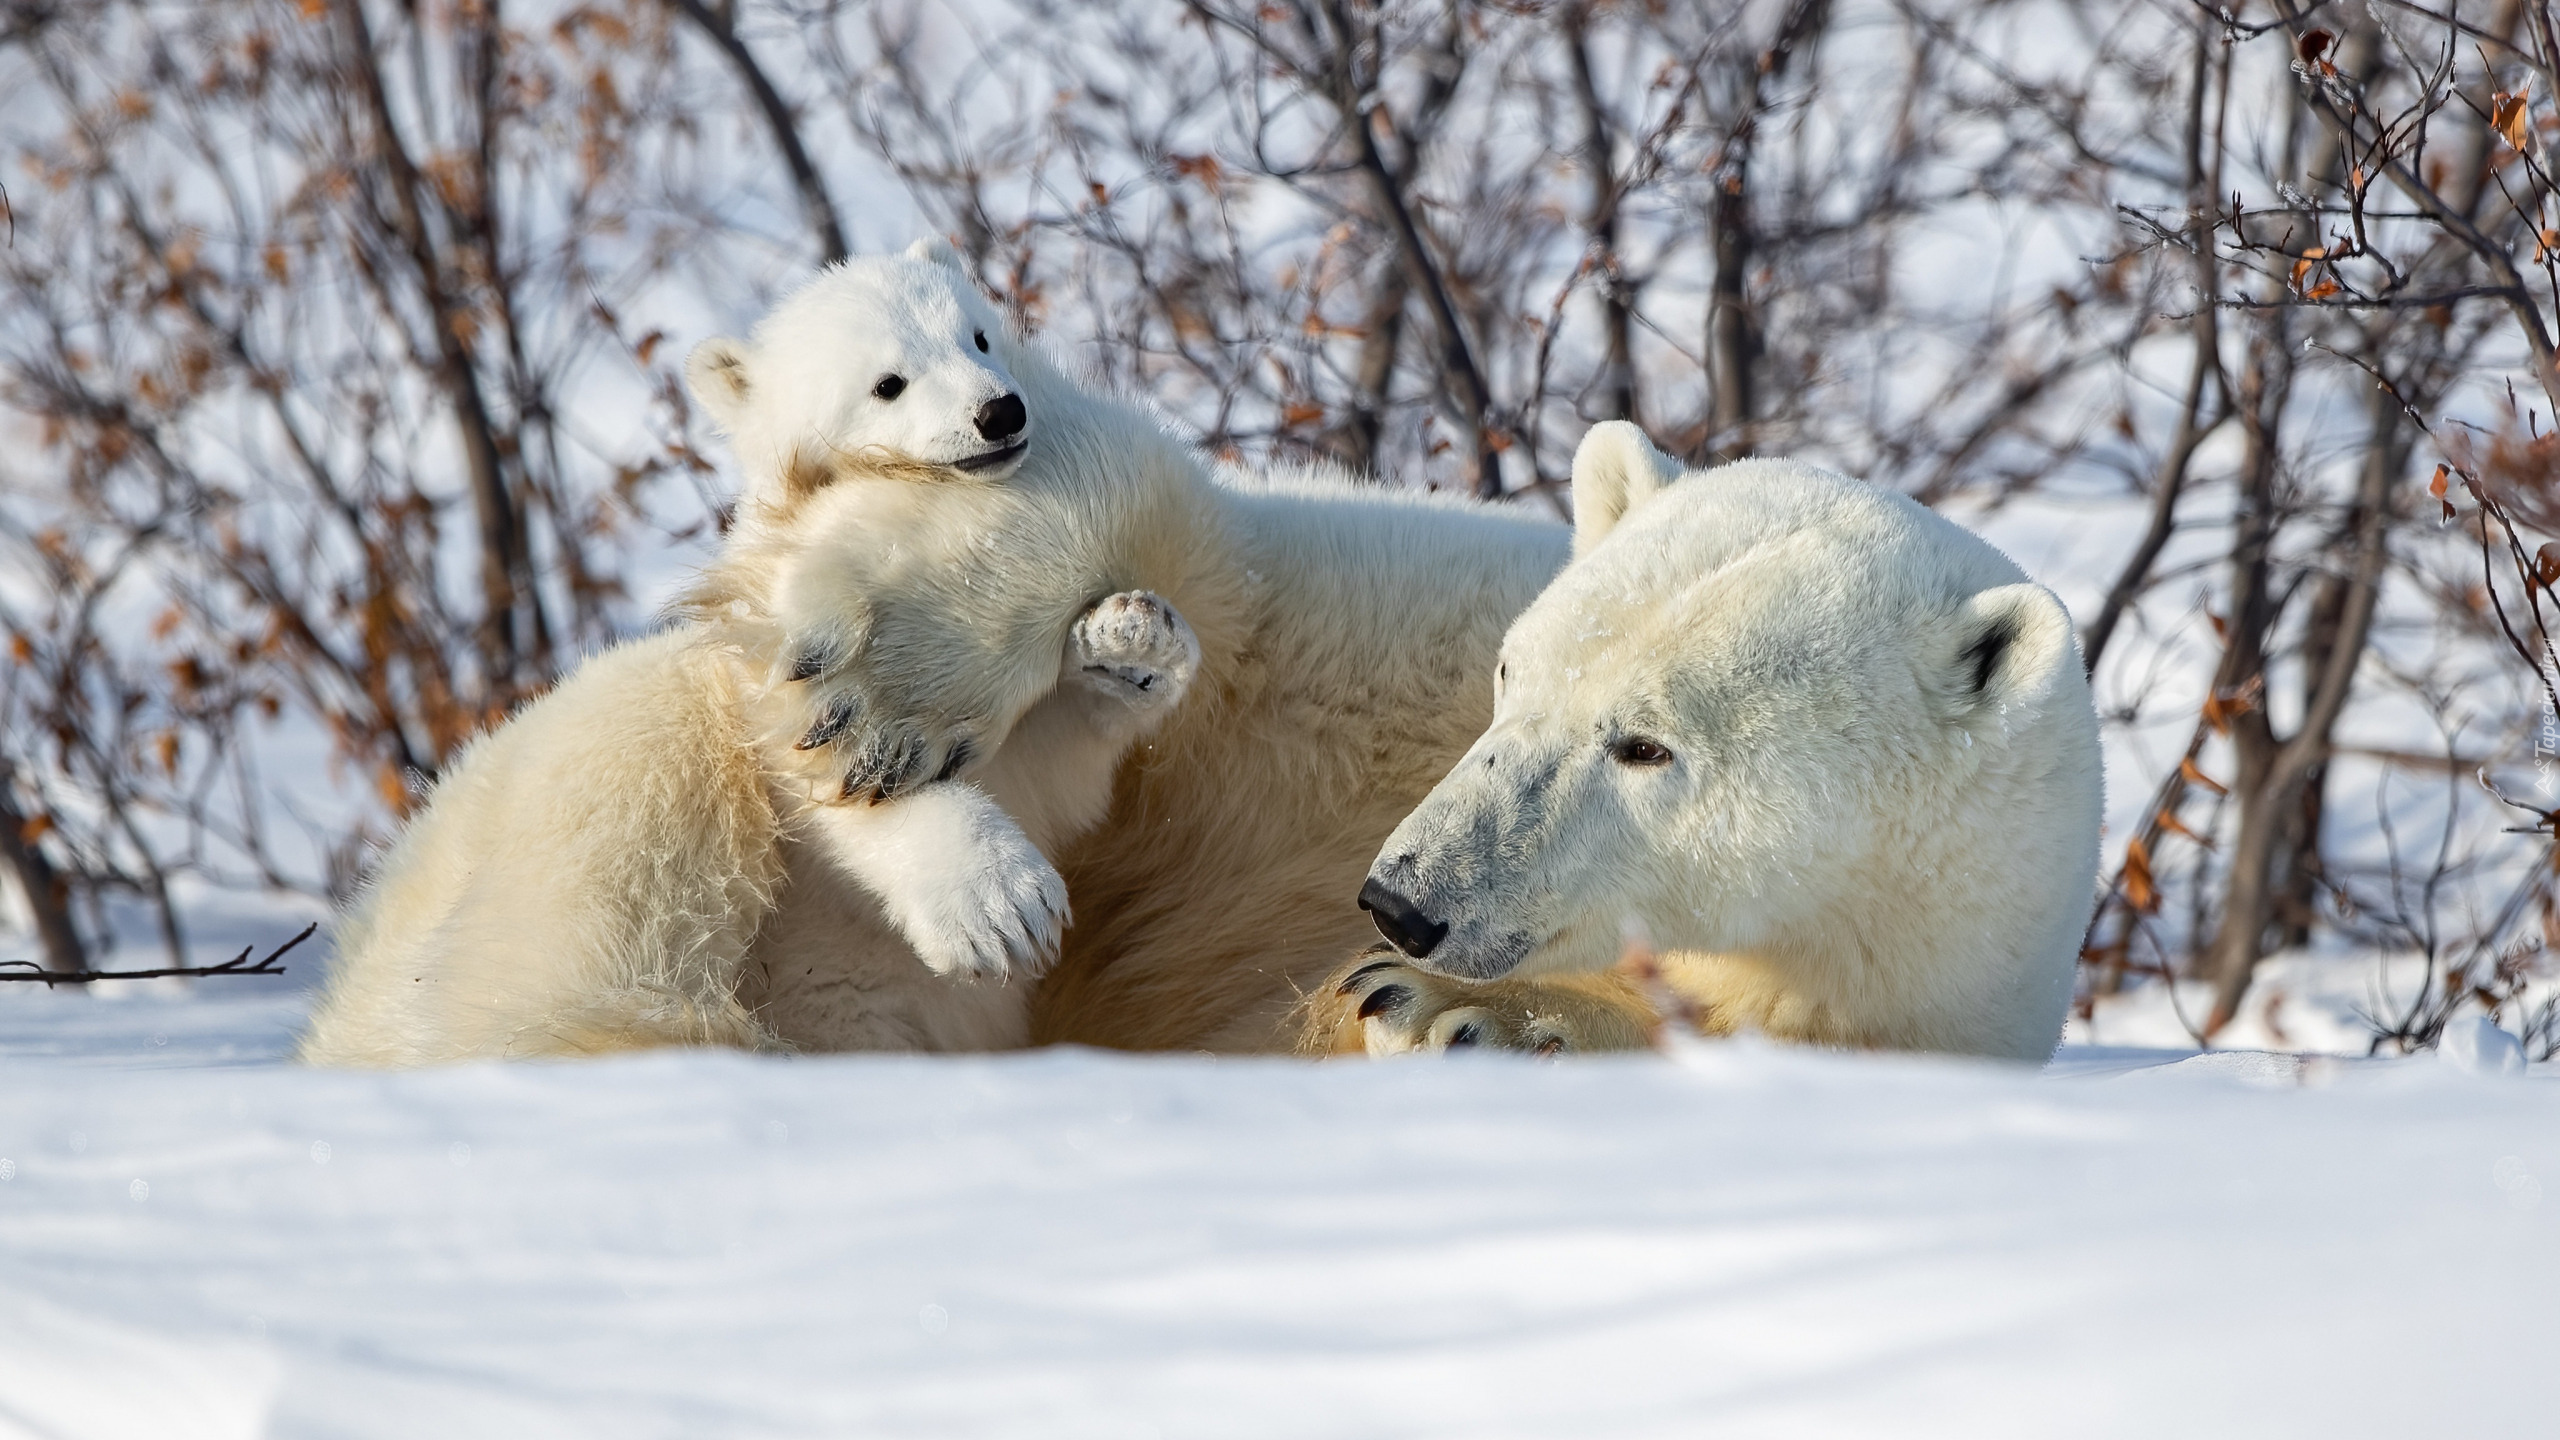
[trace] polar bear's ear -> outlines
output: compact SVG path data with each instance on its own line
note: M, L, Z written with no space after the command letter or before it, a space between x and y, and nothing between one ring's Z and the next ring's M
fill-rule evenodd
M1636 425L1625 421L1607 421L1592 427L1577 449L1572 466L1572 491L1575 528L1573 554L1576 560L1587 554L1621 519L1659 489L1675 481L1684 471L1680 463L1659 451Z
M717 337L699 344L686 359L686 380L691 394L723 432L734 432L749 398L750 385L745 345L733 339Z
M2071 619L2059 601L2040 585L2021 583L1985 590L1971 597L1958 609L1952 627L1945 688L1960 713L1987 703L2003 704L2032 699L2043 692L2061 666L2080 664Z
M905 258L938 264L957 273L965 274L965 267L958 252L947 239L937 234L918 239L909 246L904 253Z

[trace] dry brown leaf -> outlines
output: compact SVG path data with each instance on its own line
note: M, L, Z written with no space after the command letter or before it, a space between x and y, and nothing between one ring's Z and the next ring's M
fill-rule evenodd
M2520 152L2526 149L2530 136L2530 117L2525 95L2502 93L2493 94L2490 120L2492 128L2504 138L2512 148Z
M2194 830L2181 820L2174 811L2163 810L2158 816L2158 823L2163 830L2183 837L2207 849L2214 848L2215 841Z
M2193 757L2189 756L2182 760L2179 773L2185 780L2218 796L2227 796L2229 792L2226 786L2214 780L2202 771Z
M2217 733L2227 733L2232 720L2256 709L2255 696L2246 692L2217 692L2207 698L2202 708L2202 719Z
M2155 914L2159 908L2160 898L2153 881L2149 855L2146 847L2138 836L2128 842L2123 867L2123 886L2126 903L2141 914Z

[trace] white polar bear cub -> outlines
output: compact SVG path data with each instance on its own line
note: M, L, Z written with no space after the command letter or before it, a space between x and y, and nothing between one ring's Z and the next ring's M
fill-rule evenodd
M2044 1060L2058 1040L2095 884L2102 796L2097 725L2068 613L1987 542L1902 496L1802 464L1754 459L1687 476L1627 423L1595 427L1574 462L1575 560L1513 625L1500 651L1493 724L1385 844L1361 895L1383 934L1408 957L1357 964L1332 989L1313 1047L1391 1052L1472 1044L1538 1049L1616 1048L1640 1043L1653 1017L1631 982L1603 972L1635 926L1661 949L1660 978L1715 1034L1747 1029L1807 1042Z
M998 1048L1028 1041L1030 980L1056 958L1068 909L1065 886L1047 856L1103 817L1120 758L1179 702L1199 662L1199 644L1182 616L1154 594L1101 586L1024 643L1045 648L1051 667L1024 707L893 800L833 768L827 749L854 716L815 684L835 637L789 623L857 563L894 584L899 556L940 568L945 536L1025 533L1034 548L1056 520L1039 505L1039 426L1003 361L1010 344L995 313L932 255L857 260L828 272L781 305L749 342L709 341L687 367L696 394L735 441L747 475L736 529L690 604L691 622L602 654L463 755L339 927L340 957L300 1052L307 1062L380 1066L703 1043L769 1048Z

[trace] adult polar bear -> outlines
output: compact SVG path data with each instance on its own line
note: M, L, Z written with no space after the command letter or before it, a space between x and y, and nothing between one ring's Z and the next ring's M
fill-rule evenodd
M1494 724L1387 841L1361 895L1405 959L1369 960L1320 993L1311 1034L1316 1049L1624 1048L1642 1043L1654 1014L1628 978L1606 973L1632 920L1661 948L1660 979L1715 1034L1748 1028L1795 1041L2045 1059L2058 1039L2095 878L2102 790L2096 721L2067 612L1988 543L1903 497L1795 463L1751 460L1684 478L1632 425L1596 426L1575 459L1575 562L1516 622L1502 648Z
M1055 682L1057 635L1101 593L1141 588L1159 594L1191 623L1201 658L1187 697L1121 767L1108 815L1056 855L1077 919L1033 1003L1031 1039L1138 1048L1281 1051L1294 1045L1301 995L1376 933L1353 901L1375 847L1437 780L1490 717L1485 678L1504 629L1565 562L1567 529L1510 509L1305 473L1258 475L1214 470L1149 413L1080 386L1041 352L989 330L1030 414L1034 442L1018 476L994 487L946 482L990 497L1035 481L1056 498L1047 528L989 524L955 504L921 564L914 530L847 534L777 598L775 619L798 674L794 728L822 741L795 755L813 787L900 797L1006 740L1015 720ZM845 372L858 339L792 318L793 301L748 343L710 342L690 366L694 383L756 488L777 476L776 505L821 504L858 440L874 378ZM893 268L905 284L983 306L949 251L920 247L903 259L856 262ZM913 504L935 507L945 487L923 482Z

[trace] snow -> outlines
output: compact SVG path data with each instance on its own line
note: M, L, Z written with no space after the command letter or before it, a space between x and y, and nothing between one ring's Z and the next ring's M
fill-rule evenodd
M1715 1043L1663 1058L1302 1063L1054 1052L958 1059L677 1054L382 1075L303 1071L281 1063L302 999L241 984L180 996L0 995L0 1436L1359 1436L1739 1436L2545 1433L2560 1254L2560 1070L2468 1071L2448 1063L2073 1047L2045 1071Z

